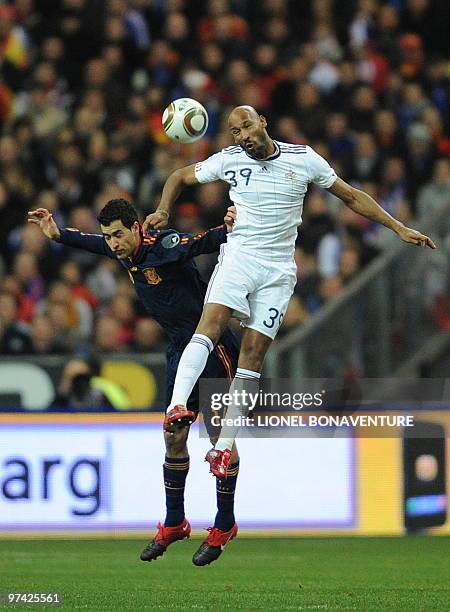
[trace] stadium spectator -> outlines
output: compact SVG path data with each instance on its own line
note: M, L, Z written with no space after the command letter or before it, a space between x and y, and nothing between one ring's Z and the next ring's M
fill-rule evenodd
M340 255L339 262L339 274L344 284L348 283L359 271L361 267L360 253L357 248L353 247L348 247L343 249Z
M320 278L317 268L317 261L313 253L308 253L303 248L296 246L295 259L297 266L297 273L298 281L295 290L295 294L298 295L305 307L309 313L314 313L319 306L319 300L318 289Z
M32 319L34 315L36 305L23 291L19 281L15 276L9 275L3 277L0 282L0 291L12 294L16 300L18 311L17 309L16 319L20 322L25 323L29 323Z
M422 187L419 192L417 202L417 212L420 217L431 216L438 214L441 219L441 228L445 228L443 234L450 234L450 219L448 214L440 215L449 204L450 184L450 160L442 158L435 162L431 180Z
M54 342L54 332L51 321L48 316L42 315L38 315L33 319L30 330L31 344L31 348L30 352L36 355L43 355L57 353L60 347Z
M29 336L25 328L17 321L18 305L15 297L9 293L4 292L0 294L0 352L5 354L14 355L25 354L31 352L31 344Z
M70 289L70 294L74 300L83 300L90 308L93 312L97 307L98 301L94 293L90 290L88 286L82 282L82 275L80 266L74 261L68 259L62 266L60 272L61 278Z
M117 290L117 269L113 262L108 260L104 260L91 272L86 275L86 284L88 288L95 296L100 307L104 307L108 305L115 294Z
M437 238L441 244L440 252L429 258L429 271L427 277L427 289L428 303L433 305L433 314L440 327L445 329L449 328L450 312L450 306L448 298L449 286L448 261L450 257L450 218L447 211L449 206L450 182L450 163L448 159L441 158L434 163L432 179L419 190L417 201L417 213L420 218L439 220L437 232Z
M38 270L38 262L35 254L24 251L20 251L15 257L13 263L13 273L15 277L19 282L21 284L22 290L31 301L35 303L42 299L45 294L45 283Z
M116 352L127 348L121 340L121 327L119 322L113 317L109 315L103 315L96 321L93 349L95 353L103 353Z
M375 181L379 175L379 154L376 147L374 138L370 132L361 131L356 135L355 144L355 148L352 166L350 172L354 179L360 182L365 181Z
M2 5L0 8L0 62L2 66L3 108L2 119L7 119L11 110L11 105L7 103L11 101L11 92L19 91L22 79L26 72L29 60L28 47L29 40L25 29L17 24L17 13L15 7L8 5Z
M120 409L125 409L129 407L129 399L126 393L119 385L100 376L98 372L98 366L81 359L71 359L66 363L57 391L57 395L50 408L74 410L91 410L96 411L113 408Z
M125 345L130 344L134 341L135 333L136 315L132 299L124 295L116 295L112 301L110 307L109 312L114 319L120 324L119 337L119 343Z
M69 333L74 339L81 340L89 338L92 330L92 312L90 307L87 302L80 298L74 298L69 285L62 281L55 281L50 285L47 298L38 303L37 310L39 314L47 314L59 312L59 307L64 311L66 323Z
M390 155L397 155L401 154L403 145L401 134L398 127L398 122L395 114L390 110L383 109L378 111L375 116L374 134L376 141L378 150L383 158Z
M148 353L161 348L162 338L162 331L159 325L153 319L147 318L140 318L136 324L134 341L132 345L132 350L141 353Z
M49 318L53 331L53 339L55 350L55 352L66 354L73 352L76 348L79 341L79 338L71 325L71 322L63 304L57 303L50 303L44 313Z

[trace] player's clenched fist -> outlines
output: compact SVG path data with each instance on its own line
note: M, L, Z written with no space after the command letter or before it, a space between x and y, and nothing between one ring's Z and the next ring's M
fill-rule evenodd
M227 211L224 218L224 222L227 227L227 231L231 233L237 215L236 212L236 208L234 205L230 205L227 209Z
M38 225L46 237L50 239L56 240L60 238L60 232L53 218L52 213L44 208L39 208L35 210L28 212L28 222Z

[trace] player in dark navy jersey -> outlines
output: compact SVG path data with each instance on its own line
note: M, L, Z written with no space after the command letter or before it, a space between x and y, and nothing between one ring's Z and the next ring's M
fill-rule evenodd
M125 199L110 200L99 214L101 234L85 234L76 229L58 228L50 212L42 208L28 212L28 221L38 225L47 237L69 246L79 248L115 259L127 270L138 296L147 311L164 329L169 339L166 374L166 397L170 399L180 356L195 330L201 315L207 285L202 279L193 260L195 256L218 251L233 223L233 212L228 212L223 225L194 236L183 234L171 229L150 231L149 236L143 236L135 208ZM176 418L169 422L164 423L166 450L164 473L167 513L164 525L160 525L156 536L142 554L141 559L150 561L163 554L170 543L189 536L191 528L184 515L184 486L189 467L189 458L186 444L189 428L184 421L182 427L177 426ZM211 355L204 373L204 378L233 378L239 353L238 341L232 331L227 329ZM234 525L233 501L238 468L238 456L236 448L233 456L235 468L228 478L218 481L217 490L218 511L213 531L226 532ZM206 551L202 548L201 564L209 563L220 555L221 547L208 546ZM197 416L199 409L198 386L189 397L189 408Z

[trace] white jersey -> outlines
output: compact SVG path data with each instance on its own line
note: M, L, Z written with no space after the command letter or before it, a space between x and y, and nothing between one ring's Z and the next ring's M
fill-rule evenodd
M276 150L274 154L264 160L255 159L249 156L241 146L236 145L225 148L203 161L196 164L195 175L198 182L205 183L221 179L230 185L229 195L237 210L237 220L227 241L227 247L268 259L286 260L293 257L298 226L301 224L303 203L309 182L313 182L324 188L329 188L335 181L337 176L326 160L307 145L296 145L275 141Z

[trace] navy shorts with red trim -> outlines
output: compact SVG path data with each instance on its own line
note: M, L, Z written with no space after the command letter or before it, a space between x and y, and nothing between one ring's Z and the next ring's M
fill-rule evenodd
M232 331L227 329L217 344L214 350L209 357L201 378L223 378L228 379L230 383L234 377L237 366L239 354L239 343L235 335ZM169 346L167 353L166 378L166 398L167 406L170 402L178 366L184 347L177 348ZM200 409L199 402L199 388L197 382L186 405L188 409L198 413Z

